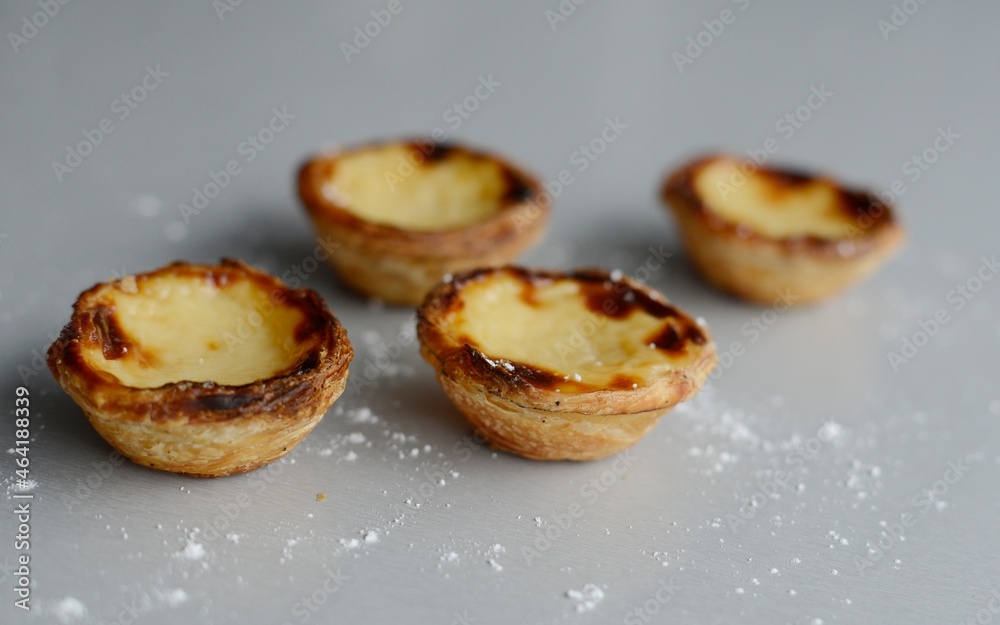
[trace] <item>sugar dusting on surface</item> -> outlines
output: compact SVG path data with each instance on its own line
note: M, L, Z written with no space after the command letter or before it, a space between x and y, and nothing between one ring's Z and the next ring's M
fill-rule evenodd
M60 623L67 624L82 619L87 616L87 609L84 603L73 597L66 597L57 602L52 609L52 614Z
M588 583L578 590L572 589L566 591L565 595L574 602L576 613L584 613L593 611L605 598L605 592L598 584Z
M710 387L693 400L678 407L672 417L680 420L666 440L686 451L688 471L704 480L700 489L690 493L712 498L708 501L725 513L690 528L699 533L714 531L724 558L732 558L738 583L729 592L730 596L771 597L778 589L790 598L799 596L799 588L777 581L782 577L800 579L799 570L783 573L786 567L825 571L831 579L843 577L841 563L851 563L854 556L865 556L888 528L886 522L847 522L846 518L898 518L901 512L917 512L894 500L883 500L886 484L898 481L905 465L890 453L893 448L929 442L925 428L929 418L921 412L902 409L892 402L872 397L885 416L878 420L857 417L861 412L840 417L830 415L807 422L785 408L785 399L776 395L760 414L745 406L731 407ZM799 547L787 541L781 552L788 554L785 567L774 557L734 558L746 538L754 535L781 539L792 525L816 537ZM824 540L823 547L838 554L818 557L811 545ZM843 607L853 605L851 598L835 592L830 599ZM948 504L929 495L931 510L942 512ZM721 483L734 485L731 497L718 490ZM886 567L899 568L904 564L897 558L887 559ZM816 519L830 519L829 524L816 532ZM667 558L655 552L654 561L667 565ZM848 590L850 586L831 581L830 587ZM686 567L705 568L699 562L687 560ZM805 497L812 489L821 493Z
M23 493L32 491L38 487L38 483L35 479L21 480L14 480L10 479L7 485L7 492L8 496L17 493Z
M172 558L158 581L157 610L200 600L197 578L208 574L226 576L238 590L249 586L228 562L250 556L281 565L279 576L301 584L299 562L346 563L390 550L425 555L420 571L444 578L485 580L500 587L521 578L525 565L522 550L565 517L565 503L546 504L547 497L522 501L505 501L478 491L482 472L492 466L523 467L522 462L478 448L467 455L455 451L466 432L433 432L436 423L400 420L397 400L381 396L367 405L346 393L319 427L279 464L287 472L268 485L260 499L292 504L292 514L261 530L243 513L213 539L207 525L216 509L211 507L193 528L183 523L165 530L164 549ZM802 576L819 573L832 584L850 576L851 569L786 540L782 549L763 556L746 550L743 541L762 537L784 539L793 525L846 563L881 529L832 521L834 511L882 512L884 487L906 469L885 448L886 431L901 432L917 443L927 417L896 416L871 425L830 414L805 422L776 395L760 411L727 405L710 387L694 400L678 407L635 451L641 456L668 452L678 459L678 472L662 488L674 498L669 508L643 509L640 528L648 532L632 564L636 575L656 579L705 574L705 545L732 569L733 579L719 593L733 601L749 602L757 598L805 599L811 589ZM608 511L621 503L629 486L610 486L599 506L587 507L569 530L561 529L557 548L539 555L554 574L547 591L553 614L593 612L605 598L608 587L569 577L580 572L559 560L568 549L583 548L591 539L613 541L634 535L631 523L616 523ZM465 508L469 501L480 502L497 523L421 538L410 521L482 512ZM579 501L579 486L609 470L610 463L596 462L547 470L554 490L569 485L567 502ZM323 482L296 499L295 468L323 471ZM343 513L352 489L363 490L365 505L354 514ZM710 519L684 518L685 508L698 510L705 500L717 514ZM380 372L375 385L390 385L410 364ZM788 482L759 496L757 484L775 480L780 471L789 475ZM391 467L390 477L374 481L369 470L373 464ZM360 344L374 348L387 343L379 334L362 335ZM741 508L750 512L746 522L732 531L729 516L739 517ZM493 531L505 523L518 523L515 535ZM321 487L331 500L322 505L313 500ZM933 509L946 515L947 502L938 500ZM192 581L185 589L172 588L176 579ZM195 483L181 488L187 494L202 487ZM565 482L551 477L561 471L568 475ZM838 596L838 603L851 606L851 598ZM820 527L805 526L820 518ZM477 474L477 481L459 478ZM885 508L885 519L896 510Z
M188 539L186 544L179 553L180 556L188 560L201 560L205 555L205 549L203 545L195 541L193 536Z

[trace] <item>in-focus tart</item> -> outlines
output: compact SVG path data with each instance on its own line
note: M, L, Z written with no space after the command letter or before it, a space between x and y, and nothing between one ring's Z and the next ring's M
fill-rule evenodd
M663 197L677 222L686 248L696 268L710 283L741 298L769 305L780 299L787 304L803 304L822 299L871 274L898 249L905 238L890 206L869 192L846 188L828 178L780 169L765 168L727 156L714 156L694 161L673 173L664 184Z
M395 304L418 305L429 290L447 274L508 263L541 238L548 220L550 200L535 177L499 157L458 146L417 141L368 145L314 158L301 169L298 182L299 194L321 238L327 242L332 266L344 284L362 293Z
M311 431L344 388L353 351L344 329L313 290L292 290L275 278L238 261L226 260L216 267L177 262L157 270L96 285L79 296L70 321L48 351L48 364L57 381L79 404L97 431L123 455L144 466L201 477L213 477L249 471L283 456Z
M431 290L418 312L418 333L423 357L435 368L439 382L459 410L494 447L535 459L589 460L604 457L634 445L671 407L697 394L716 361L715 347L707 331L657 292L633 280L595 269L567 273L506 267L463 273Z

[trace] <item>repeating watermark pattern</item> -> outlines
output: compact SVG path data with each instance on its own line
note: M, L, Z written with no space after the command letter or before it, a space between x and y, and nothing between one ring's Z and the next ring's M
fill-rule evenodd
M443 113L442 118L448 124L451 131L456 132L467 119L478 110L482 103L489 99L492 95L502 84L494 79L492 73L485 76L479 75L478 83L471 94L466 96L460 101L455 103Z
M98 146L118 128L111 117L103 117L94 128L80 130L84 138L73 144L66 144L65 149L65 160L52 160L51 165L57 180L61 183L66 175L73 172L82 164L84 159L93 153ZM158 63L154 68L147 65L145 74L139 83L113 100L110 105L110 109L119 123L127 119L148 96L153 91L157 89L170 74L162 70Z
M660 580L654 594L640 605L633 608L626 613L623 620L624 625L641 625L650 622L665 606L671 602L679 590L673 577L668 580Z
M19 363L16 369L23 385L27 386L30 379L36 377L43 371L47 369L46 354L48 347L59 338L59 333L50 330L47 334L48 342L39 347L34 348L30 351L29 360ZM124 265L121 270L114 269L111 271L112 279L120 279L127 274Z
M898 373L902 367L914 359L922 348L926 347L953 319L952 315L964 309L1000 271L1000 264L997 260L997 255L983 257L975 273L949 291L945 298L948 305L938 308L933 314L917 322L917 328L900 340L898 350L890 350L885 354L893 371Z
M910 18L916 14L929 0L903 0L903 2L897 4L893 4L888 19L884 18L880 18L876 23L884 41L888 41L891 35L899 30L909 22Z
M568 157L573 169L567 168L561 169L554 178L543 183L544 197L533 199L527 211L517 219L516 226L519 232L529 225L542 214L539 202L546 202L556 199L577 180L576 176L588 170L596 161L614 143L619 140L629 126L626 122L622 121L620 115L604 117L604 124L599 133L586 143L580 145Z
M735 365L736 360L746 353L748 347L758 342L778 320L780 316L789 310L795 302L799 300L800 296L787 287L778 292L771 306L759 314L755 315L741 326L740 333L743 338L732 341L726 348L718 350L718 364L709 375L710 379L717 380Z
M593 506L614 486L619 482L628 471L638 460L629 449L617 454L610 466L581 486L578 492L580 500L571 502L561 511L553 511L550 516L551 521L543 524L539 519L536 523L535 537L530 546L523 546L521 552L526 565L530 567L532 563L552 548L554 544L567 535L577 520L583 516L587 507Z
M368 387L373 387L378 379L386 373L394 369L394 362L402 356L404 350L414 345L417 341L416 328L417 316L414 312L403 324L400 331L392 340L384 342L375 347L372 354L365 358L363 362L356 360L352 367L352 372L347 384L353 393L360 393Z
M328 261L333 250L341 245L331 234L324 238L316 237L312 252L290 268L281 274L280 278L283 283L291 288L296 289L304 285L319 268Z
M302 624L308 622L315 614L323 606L336 594L350 578L338 568L334 570L326 568L321 582L314 590L298 599L292 606L291 613L297 623ZM280 625L292 625L292 621L286 620Z
M786 112L773 126L783 140L789 140L812 118L813 114L821 109L835 93L827 89L825 82L817 86L815 85L810 86L810 92L804 101L792 111ZM769 153L773 153L767 144L763 149ZM773 151L778 151L776 146Z
M390 191L394 191L397 186L409 178L420 165L435 154L439 146L448 142L449 138L491 97L502 84L493 78L493 73L477 76L477 83L470 94L455 102L442 112L442 119L448 127L438 126L430 132L430 140L422 140L415 143L417 150L408 152L406 156L398 158L395 169L384 172L383 178Z
M101 621L102 625L133 625L142 615L159 610L166 606L175 607L187 601L189 596L181 588L167 589L152 588L152 595L144 591L140 591L130 598L122 600L118 605L114 621Z
M286 297L282 289L273 289L268 294L267 299L255 302L254 309L234 319L233 328L223 333L222 338L230 354L254 334L264 323L285 301ZM332 252L340 244L329 235L325 238L317 237L312 253L281 274L280 279L285 285L293 289L299 288L329 259Z
M470 460L475 452L487 445L488 439L480 430L476 429L470 434L465 435L452 446L452 452L457 461L447 460L424 467L421 472L421 481L417 486L409 489L406 494L405 504L413 508L419 508L429 500L439 488L446 486L448 477L454 476L457 466Z
M668 260L674 256L674 253L665 249L663 244L656 246L649 246L647 250L648 254L645 260L634 268L629 275L636 280L643 283L648 283L653 274L657 272L665 266Z
M940 127L936 129L936 136L929 145L918 153L913 155L902 164L901 169L902 178L896 178L885 189L875 192L876 198L888 204L892 204L894 200L907 192L909 188L908 184L913 184L920 180L940 158L947 151L963 136L954 131L950 125L945 128Z
M227 530L232 526L253 503L254 497L258 497L266 491L269 485L273 484L284 471L284 463L279 461L269 464L254 471L247 476L246 483L247 489L240 492L230 500L221 502L216 505L217 512L209 519L198 526L203 529L198 534L203 543L211 543L223 536Z
M853 222L843 224L842 229L844 236L848 239L863 235L874 225L880 222L888 208L894 205L896 199L907 192L910 184L916 183L961 136L953 131L951 125L946 128L937 128L937 134L929 146L917 154L913 155L902 164L901 169L904 178L894 179L886 188L877 190L873 193L874 197L865 210L859 211ZM844 242L845 247L851 243Z
M712 46L725 31L726 27L735 23L738 15L746 10L751 4L751 0L730 0L737 7L738 11L728 8L722 9L716 18L703 20L701 24L704 28L695 34L686 38L686 45L682 51L674 51L671 58L680 73L685 71L686 66L690 65L703 54L705 50Z
M243 173L245 165L254 161L274 141L276 136L285 130L297 116L288 112L287 107L272 108L272 115L268 122L256 132L248 136L235 147L239 157L228 160L218 171L209 169L209 181L198 187L192 188L192 196L190 202L180 202L177 208L184 225L188 225L193 218L208 208L212 200L216 198L230 185L232 181Z
M75 487L72 492L62 494L60 498L68 513L76 506L91 498L107 481L117 468L124 464L125 458L117 451L112 451L105 460L91 462L92 470L85 476L76 478Z
M243 4L243 0L213 0L212 5L220 21L224 21L227 14L234 12L237 8Z
M42 29L61 11L62 7L68 5L71 0L38 0L37 4L40 10L35 12L30 16L22 16L19 32L8 31L8 39L15 53L19 54L20 50L39 34Z
M720 180L716 184L724 199L745 185L751 175L768 162L772 156L780 151L783 141L791 140L836 93L827 88L825 83L810 86L809 93L800 105L785 113L776 120L773 127L777 135L766 138L759 147L746 150L747 158L733 166L728 180Z
M784 468L774 470L768 479L755 482L756 490L748 497L743 498L744 502L739 508L736 515L731 513L726 516L727 523L734 534L738 533L740 529L754 519L771 501L779 499L782 491L794 491L790 484L795 477L807 463L817 458L825 445L837 440L842 434L843 428L833 420L828 420L820 427L814 436L801 442L788 452L784 458Z
M371 19L359 26L355 26L353 39L349 42L341 41L340 48L346 61L350 63L353 57L361 54L363 50L367 49L375 39L379 37L392 21L394 17L403 11L404 7L399 0L389 0L385 8L370 11Z
M589 341L609 322L609 318L619 313L619 305L614 298L610 296L603 304L601 313L587 311L583 320L578 324L574 326L568 338L556 341L553 347L564 365L569 363L571 354L589 345ZM662 244L657 247L649 246L647 258L634 269L630 276L638 281L645 283L657 272L666 265L667 260L673 256L673 252L667 251ZM626 284L620 281L624 274L619 271L611 272L611 277L614 282L610 290L618 295L623 295L628 288Z
M48 334L48 343L44 344L41 348L33 348L30 353L30 359L17 365L16 369L23 385L27 385L31 379L37 376L43 371L47 369L47 364L45 354L49 344L58 340L59 334L51 331Z
M1000 590L994 589L990 595L988 601L985 606L978 610L975 614L968 617L961 622L961 625L988 625L993 622L994 617L1000 613Z
M453 617L450 625L471 625L480 621L478 618L469 614L467 610L463 610L462 612L454 611L452 617Z
M911 500L911 507L917 509L916 513L908 511L900 513L899 520L891 523L883 522L878 536L866 542L867 552L864 557L856 555L852 561L858 573L863 576L867 569L873 569L898 544L905 541L906 530L911 529L916 525L920 518L933 508L941 509L943 502L943 498L973 467L977 458L977 454L966 454L964 457L949 461L941 477L914 495Z
M620 116L616 114L615 118L605 117L603 126L599 133L588 142L580 145L575 151L570 154L569 160L575 167L577 173L582 174L614 143L619 139L628 125L620 120ZM562 187L572 183L572 178L567 182L562 182L564 169L559 176Z
M587 0L560 0L554 9L548 9L543 13L552 32L556 31L560 24L567 22L569 18L573 16L579 7L587 2Z

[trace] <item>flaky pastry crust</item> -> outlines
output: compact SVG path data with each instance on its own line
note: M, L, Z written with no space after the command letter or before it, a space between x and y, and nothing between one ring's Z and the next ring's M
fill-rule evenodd
M344 388L353 351L345 331L317 293L306 289L292 290L273 277L238 261L225 259L217 267L178 262L151 272L99 284L79 295L70 321L48 351L47 363L57 381L82 409L96 430L123 455L143 466L199 477L214 477L250 471L283 456L313 429ZM266 304L241 311L252 324L276 323L285 317L297 319L295 326L268 328L289 344L293 360L275 363L273 371L261 378L224 384L204 379L184 379L184 370L171 375L178 378L162 384L156 364L171 360L169 352L142 343L129 327L140 328L141 322L128 319L126 311L117 307L118 298L126 298L130 307L151 308L155 319L156 307L176 305L178 298L190 297L188 286L222 298L237 284ZM226 340L238 340L236 320L229 320L234 335L198 334L198 341L211 336L204 347L206 358L211 350L223 350ZM149 294L163 281L170 281L171 288L156 296ZM176 331L196 341L194 328L180 327ZM114 361L127 362L127 368L109 372ZM161 317L157 323L173 323ZM240 353L240 359L254 356Z
M439 382L454 404L493 447L538 460L591 460L605 457L634 445L673 406L697 394L716 363L715 348L708 331L647 286L625 277L613 277L604 270L583 270L570 273L507 267L466 272L433 288L418 311L418 334L423 358L435 368ZM518 298L539 309L516 325L502 313L487 321L496 331L516 334L532 323L584 328L582 336L589 344L566 342L573 349L595 350L597 358L606 358L598 348L611 323L633 324L642 316L645 329L635 331L635 347L652 354L651 365L623 362L618 365L595 361L593 371L577 363L574 367L585 375L581 375L495 354L464 330L459 318L465 313L467 289L499 279L514 279L523 286ZM534 296L553 284L573 283L571 309L576 311L554 320ZM503 295L491 307L504 309Z
M550 214L550 198L536 177L500 157L460 146L422 141L375 143L315 157L301 168L298 178L299 195L319 235L333 243L329 260L340 280L351 289L392 304L418 305L430 289L446 275L483 267L497 266L510 262L543 236ZM454 160L492 163L501 171L503 189L494 212L474 222L440 229L415 229L369 219L345 207L342 202L325 191L325 187L334 177L341 159L388 147L404 150L410 155L398 170L390 168L373 177L371 185L391 185L395 188L431 184L407 177L420 168L447 167Z
M789 170L751 166L735 158L717 155L698 159L673 172L664 183L662 197L677 223L685 247L699 273L714 286L749 301L769 305L779 300L790 305L808 304L831 296L872 274L901 247L906 235L894 216L893 208L870 192L843 187L831 179ZM821 236L811 232L807 226L796 232L794 227L783 228L789 233L778 236L764 232L751 223L735 221L718 210L698 189L699 176L720 164L732 167L732 177L718 182L734 202L748 176L781 202L794 202L797 193L810 193L822 188L831 200L816 208L823 211L826 231ZM779 221L786 218L775 210L769 217Z

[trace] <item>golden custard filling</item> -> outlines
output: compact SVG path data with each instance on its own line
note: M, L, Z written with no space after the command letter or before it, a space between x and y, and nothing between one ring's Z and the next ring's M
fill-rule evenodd
M307 317L298 307L270 301L268 291L249 279L230 280L222 284L204 276L180 275L155 275L136 280L126 279L110 288L93 314L100 341L84 350L84 358L94 369L113 375L124 385L137 388L153 388L180 381L211 382L224 385L244 385L283 373L298 364L315 346L316 339L301 340L295 335Z
M486 219L500 210L510 184L501 163L460 150L438 149L442 156L427 156L416 145L399 143L361 149L338 156L331 177L322 187L325 198L364 221L414 231L442 231L463 228Z
M693 365L699 358L699 347L707 342L705 335L693 321L665 302L629 288L620 282L566 278L547 279L527 278L508 272L497 272L486 278L466 284L460 293L461 304L449 320L450 330L459 340L476 348L497 365L515 373L518 365L529 367L535 379L551 378L555 386L571 389L581 384L595 387L620 389L637 388L664 372Z
M808 236L824 239L846 239L847 227L851 222L844 205L843 193L834 182L820 178L785 177L774 171L760 169L748 174L737 160L724 158L707 162L694 174L693 187L699 199L710 212L729 222L746 227L757 233L773 239L781 239Z

